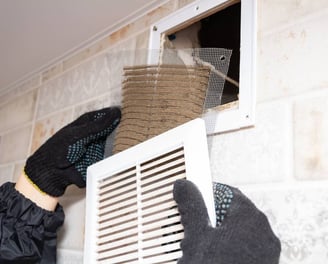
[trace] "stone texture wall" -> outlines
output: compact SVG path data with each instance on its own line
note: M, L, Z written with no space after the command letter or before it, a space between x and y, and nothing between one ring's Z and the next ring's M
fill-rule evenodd
M257 99L256 115L256 127L219 135L214 138L210 147L212 171L215 180L238 186L243 191L267 214L274 229L281 239L283 250L280 263L287 264L324 263L328 262L328 210L326 205L328 201L328 115L325 106L328 102L328 77L324 70L328 67L327 34L328 2L304 0L291 1L260 0L258 4Z
M326 108L328 101L328 76L326 72L328 62L328 2L324 0L262 0L258 1L257 104L256 108L257 118L255 127L209 137L209 147L213 179L225 183L239 187L245 193L267 214L274 229L281 239L283 247L281 264L307 264L328 262L328 136L328 115ZM142 63L145 57L145 53L137 51L148 48L149 26L153 23L192 1L172 0L159 8L133 22L78 53L73 54L44 72L39 73L29 80L9 90L0 89L0 183L16 180L24 165L26 158L56 131L86 111L106 106L120 104L121 100L121 66L135 62ZM66 222L59 235L58 263L82 263L84 230L85 191L71 186L61 200L66 212Z

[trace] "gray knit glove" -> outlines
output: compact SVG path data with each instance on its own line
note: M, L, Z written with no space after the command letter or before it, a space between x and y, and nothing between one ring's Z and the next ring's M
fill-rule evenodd
M178 207L181 217L181 221L184 228L184 238L181 243L181 247L183 255L177 264L278 264L281 248L280 242L273 232L266 216L256 208L254 204L237 189L229 186L215 183L214 189L217 219L217 225L214 229L210 223L206 207L201 194L195 185L191 182L187 180L177 180L174 185L173 195Z
M83 115L76 120L60 130L43 144L33 155L28 158L25 167L25 172L32 182L38 186L42 191L52 196L57 197L62 195L69 184L74 184L81 188L86 186L86 173L87 167L100 160L103 159L106 138L116 127L120 123L121 113L119 107L111 107L96 111L90 112Z

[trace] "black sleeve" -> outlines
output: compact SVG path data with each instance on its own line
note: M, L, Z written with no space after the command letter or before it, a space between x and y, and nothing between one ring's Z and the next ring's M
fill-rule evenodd
M64 213L62 208L59 204L54 212L47 211L41 208L18 192L14 187L14 183L7 182L0 187L0 263L25 263L45 263L49 264L56 263L57 231L59 227L63 224L64 218Z

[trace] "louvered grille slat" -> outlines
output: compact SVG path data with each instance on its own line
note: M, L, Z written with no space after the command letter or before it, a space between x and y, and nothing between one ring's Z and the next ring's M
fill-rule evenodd
M167 252L167 253L151 257L145 258L143 260L142 264L152 264L169 263L176 263L178 259L182 256L182 252L181 251L178 251L174 252Z

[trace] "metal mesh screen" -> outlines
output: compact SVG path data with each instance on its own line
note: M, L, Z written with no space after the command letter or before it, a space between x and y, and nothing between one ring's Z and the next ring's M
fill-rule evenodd
M206 98L204 102L204 109L215 107L221 104L221 99L223 91L225 80L232 81L227 75L229 67L230 59L232 54L232 50L225 49L221 48L194 48L192 49L164 49L160 55L160 63L167 64L176 64L185 65L204 66L209 67L211 71L210 74L208 86L206 94Z

